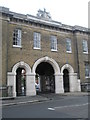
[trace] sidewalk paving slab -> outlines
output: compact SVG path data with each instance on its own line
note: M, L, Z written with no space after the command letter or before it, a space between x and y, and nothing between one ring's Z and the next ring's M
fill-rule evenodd
M24 96L18 97L11 99L6 99L2 100L2 104L3 106L12 105L16 105L20 104L31 103L44 101L49 100L48 98L37 95L35 96Z

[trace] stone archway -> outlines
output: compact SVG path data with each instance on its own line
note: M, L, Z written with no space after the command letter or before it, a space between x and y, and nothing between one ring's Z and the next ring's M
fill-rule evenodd
M38 90L38 93L55 93L55 79L54 70L52 66L52 65L47 62L41 62L36 68L36 72L35 70L36 74L36 85L37 83L36 87L37 89L37 86L40 87L36 90ZM38 78L37 76L38 74Z
M61 69L61 73L63 73L63 70L66 69L70 72L68 73L74 73L74 70L72 66L68 64L65 64Z
M17 63L13 66L12 71L12 73L16 74L16 70L20 67L22 67L26 70L26 74L30 74L31 73L31 69L29 65L23 61Z
M61 69L61 73L62 75L65 69L68 70L69 74L69 86L70 88L69 87L70 92L81 91L80 84L80 80L77 79L77 73L74 73L74 70L72 66L68 64L65 64Z
M65 92L64 91L63 86L63 80L62 75L61 75L59 66L55 60L47 56L42 58L41 58L36 61L33 66L32 71L33 74L36 74L36 72L35 72L38 65L43 62L49 63L53 68L54 69L55 83L55 92L56 94L61 93Z
M41 58L37 60L34 64L32 69L32 73L35 73L36 67L42 62L47 62L51 64L54 69L55 73L56 74L60 74L60 70L59 66L55 60L47 56L42 58Z
M18 68L22 68L25 69L26 73L26 93L27 97L29 95L36 95L35 86L35 82L32 78L32 75L30 66L26 63L22 61L17 63L13 66L12 71L13 72L8 72L8 80L7 85L9 86L13 86L13 96L16 97L17 96L16 91L16 72Z

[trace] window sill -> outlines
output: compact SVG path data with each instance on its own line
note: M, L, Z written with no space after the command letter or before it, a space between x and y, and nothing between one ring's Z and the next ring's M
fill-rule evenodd
M84 54L88 54L88 52L83 52Z
M73 52L71 51L66 51L66 52L71 54Z
M53 49L50 50L53 52L57 52L57 50Z
M22 46L14 45L12 46L15 48L22 48Z
M90 77L90 76L87 76L84 78L89 79Z
M32 49L41 50L41 48L40 48L35 47Z

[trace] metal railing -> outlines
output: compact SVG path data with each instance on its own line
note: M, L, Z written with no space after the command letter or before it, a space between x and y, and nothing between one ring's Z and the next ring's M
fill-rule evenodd
M85 84L81 84L81 91L84 92L90 92L90 83L83 83Z
M12 97L13 95L13 86L4 86L6 87L1 87L0 90L1 95L2 93L2 97Z

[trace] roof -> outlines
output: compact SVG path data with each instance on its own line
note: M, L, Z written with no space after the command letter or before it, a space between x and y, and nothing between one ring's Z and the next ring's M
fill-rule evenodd
M77 31L88 32L88 28L87 28L80 26L77 25L73 26L63 24L60 22L52 20L50 14L49 13L45 11L45 8L44 10L44 14L46 15L41 15L43 11L39 10L38 13L40 13L36 15L38 16L28 15L30 14L24 15L25 14L16 13L8 10L10 9L5 7L0 7L0 12L6 14L11 17L19 19L21 19L34 22L36 23L40 23L46 25L56 27L63 29L74 31Z

